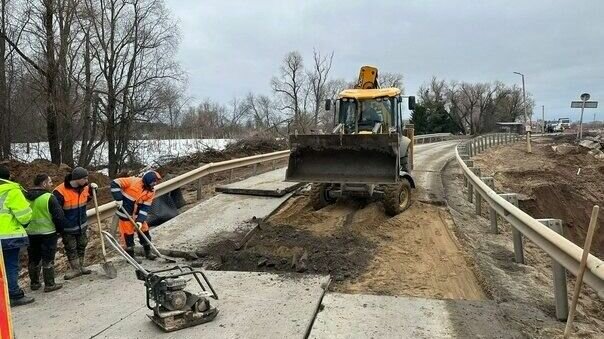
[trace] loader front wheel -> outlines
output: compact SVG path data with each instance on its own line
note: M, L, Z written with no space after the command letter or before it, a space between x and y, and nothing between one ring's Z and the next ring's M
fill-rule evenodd
M310 198L312 206L314 210L320 210L335 201L329 197L328 192L328 184L322 183L312 183L310 193Z
M401 183L398 184L388 185L384 188L384 205L386 213L391 216L394 216L402 212L408 208L411 202L411 187L408 181L403 179Z

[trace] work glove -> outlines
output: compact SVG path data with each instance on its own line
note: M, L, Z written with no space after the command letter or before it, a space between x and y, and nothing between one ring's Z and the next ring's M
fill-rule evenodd
M116 208L121 209L123 205L123 201L121 200L117 200L113 203L115 203Z
M89 184L92 189L96 190L98 189L98 185L95 183L91 183Z

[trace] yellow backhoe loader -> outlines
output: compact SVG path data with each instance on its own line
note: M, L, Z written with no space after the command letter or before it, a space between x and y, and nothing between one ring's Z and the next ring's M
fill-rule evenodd
M409 172L412 168L413 129L403 127L402 110L403 97L399 88L380 88L378 82L378 69L371 66L363 66L360 71L358 82L354 89L342 90L337 100L326 100L325 107L328 112L333 109L335 127L331 134L309 135L290 134L291 151L286 176L286 181L305 182L312 183L311 192L312 205L316 209L320 209L333 202L339 197L346 196L374 197L383 199L385 210L389 215L396 215L408 207L411 200L411 189L416 186ZM415 96L406 97L409 109L413 110L415 106Z

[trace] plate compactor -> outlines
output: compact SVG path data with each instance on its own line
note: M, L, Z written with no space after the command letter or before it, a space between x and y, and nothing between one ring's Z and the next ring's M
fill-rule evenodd
M153 311L153 315L147 315L151 320L164 331L170 332L212 321L218 315L218 309L211 306L209 298L218 300L217 294L203 272L186 265L179 265L167 269L151 271L146 269L125 252L113 236L103 230L104 236L112 247L126 259L135 269L137 279L143 281L146 289L146 303L148 308ZM187 282L194 279L198 284L200 292L194 293L185 290Z

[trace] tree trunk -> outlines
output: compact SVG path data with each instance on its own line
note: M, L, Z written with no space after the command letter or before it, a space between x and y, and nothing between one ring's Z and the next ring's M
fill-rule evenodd
M92 78L91 70L90 38L88 30L85 34L85 48L83 57L85 77L85 91L82 106L82 133L80 150L79 154L78 165L84 167L89 165L89 162L87 162L90 146L94 140L95 135L93 133L91 138L90 136L91 120L92 88L91 80Z
M10 147L11 143L10 132L10 117L11 113L8 109L8 96L6 78L6 40L0 37L0 159L8 159L10 155ZM1 16L0 29L4 32L6 32L6 24L5 20L6 16L6 0L0 0L0 6Z
M109 175L111 178L115 178L117 174L118 170L118 160L116 152L115 123L115 107L116 105L115 90L113 87L113 83L110 81L108 84L107 107L107 122L106 131L108 146L108 157L109 165L108 163Z
M46 38L46 51L45 55L47 67L46 73L46 109L47 135L52 163L59 165L61 164L61 159L60 142L58 130L58 120L56 106L56 67L54 45L55 47L53 25L54 13L54 0L44 0L45 10L44 23Z

